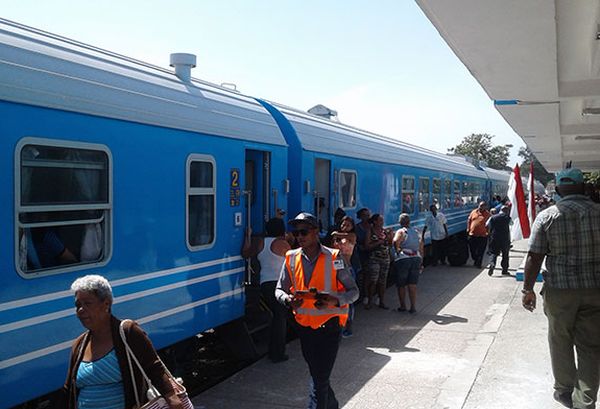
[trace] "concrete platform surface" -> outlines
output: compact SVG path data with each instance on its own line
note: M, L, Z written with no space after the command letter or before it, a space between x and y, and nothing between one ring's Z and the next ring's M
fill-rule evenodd
M520 305L522 283L511 277L501 276L498 270L490 278L486 271L471 266L459 267L436 266L425 269L419 283L417 314L394 311L398 304L395 287L388 289L385 299L391 310L357 308L353 337L343 339L332 376L332 386L342 408L351 409L401 408L426 409L562 408L552 397L552 380L546 336L547 324L540 305L533 313L526 312ZM195 398L194 403L207 409L220 408L247 409L306 408L309 374L297 340L288 344L289 361L277 364L263 359ZM525 255L526 240L514 244L511 254L511 270L513 275Z

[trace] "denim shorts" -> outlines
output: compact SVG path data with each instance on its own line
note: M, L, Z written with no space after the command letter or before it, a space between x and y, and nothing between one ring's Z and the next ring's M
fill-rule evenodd
M398 259L393 263L394 272L396 280L396 285L399 287L403 287L411 284L415 286L418 282L422 261L421 257L411 257Z

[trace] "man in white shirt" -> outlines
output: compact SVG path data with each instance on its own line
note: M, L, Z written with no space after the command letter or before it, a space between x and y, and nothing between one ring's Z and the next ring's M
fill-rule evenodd
M439 212L436 205L432 204L430 207L430 213L428 213L425 220L425 224L422 235L424 241L425 233L428 228L430 231L433 257L431 265L434 266L439 262L444 265L446 264L446 238L448 237L447 220L443 213Z

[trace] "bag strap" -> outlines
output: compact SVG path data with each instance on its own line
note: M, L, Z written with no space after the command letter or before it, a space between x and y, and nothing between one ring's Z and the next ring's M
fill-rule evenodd
M132 321L127 319L120 322L119 330L120 336L123 342L126 349L126 353L131 377L133 384L134 393L137 405L137 407L140 407L140 402L136 384L135 377L133 369L131 360L133 359L149 387L150 388L154 389L154 388L149 378L146 374L142 367L131 348L127 342L126 337L124 331L124 325L126 322L130 322Z

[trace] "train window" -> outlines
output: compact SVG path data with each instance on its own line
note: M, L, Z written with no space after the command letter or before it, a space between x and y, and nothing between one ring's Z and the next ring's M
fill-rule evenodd
M17 147L16 158L18 163L16 205L17 270L26 277L32 277L74 270L106 263L111 253L110 233L112 204L110 154L106 147L99 145L32 138L24 138Z
M470 185L471 199L471 203L475 205L478 204L479 192L479 183L473 182L472 181Z
M419 212L424 212L429 210L429 198L430 200L429 185L430 183L429 178L419 178Z
M187 171L186 194L187 216L186 234L188 248L193 251L198 250L212 246L215 240L216 216L216 190L215 161L211 156L194 154L189 156L187 162Z
M481 183L477 183L476 186L477 190L476 194L477 193L476 203L478 203L483 200L486 200L486 198L484 198L484 188L482 184Z
M462 191L462 201L465 205L469 206L471 203L471 195L470 197L471 190L471 186L470 182L463 182Z
M461 190L461 182L456 180L454 182L454 207L456 208L463 207L464 203L462 199Z
M339 199L340 201L339 206L344 209L356 208L357 175L356 171L348 170L340 170L339 187L340 185Z
M413 214L414 210L414 201L415 181L414 177L410 176L402 176L402 212L404 213Z
M452 207L451 193L452 181L449 179L445 179L444 182L444 194L443 207L448 209Z
M442 209L441 196L441 190L442 186L441 183L441 179L437 178L434 178L432 187L433 193L433 200L432 204L433 204L437 205L438 209Z

